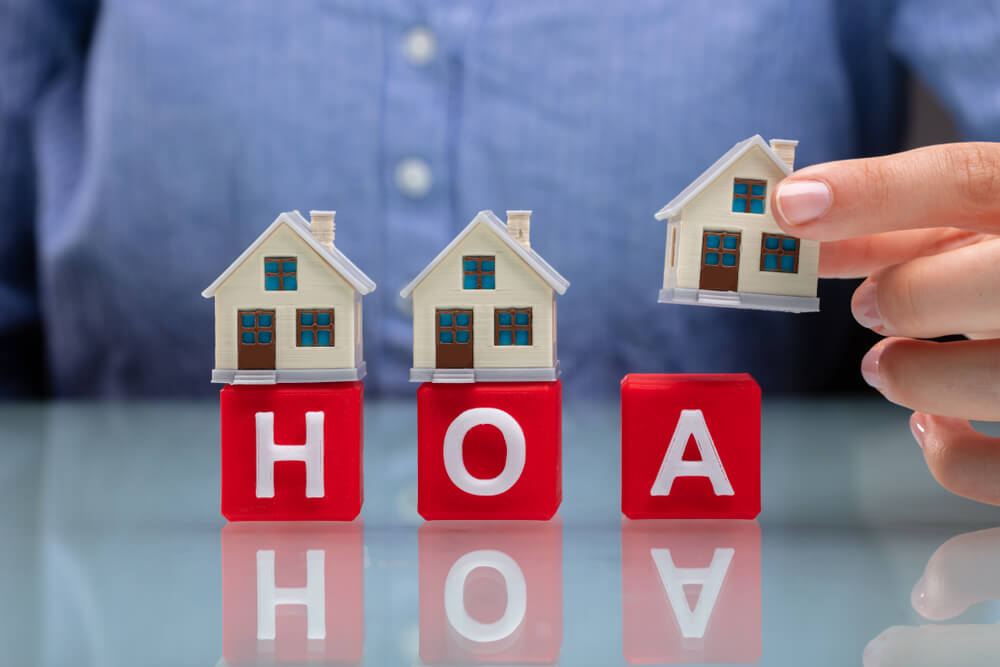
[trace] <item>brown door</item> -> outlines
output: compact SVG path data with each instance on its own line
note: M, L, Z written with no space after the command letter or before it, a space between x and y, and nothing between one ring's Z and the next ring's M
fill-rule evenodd
M436 368L473 368L473 322L471 310L453 309L437 309L436 314Z
M700 288L704 290L729 291L738 291L738 279L740 262L741 236L740 232L705 231L703 235L703 245L701 259Z
M275 312L271 310L240 310L238 314L238 370L268 370L275 369Z

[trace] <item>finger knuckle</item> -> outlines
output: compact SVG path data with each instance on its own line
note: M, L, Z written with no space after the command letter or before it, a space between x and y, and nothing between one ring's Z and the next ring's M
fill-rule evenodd
M922 307L922 291L918 286L923 282L916 267L910 266L887 271L880 277L877 287L877 300L879 313L887 331L891 331L904 335L920 335L923 319L926 315Z
M954 149L947 152L947 167L954 175L958 195L973 214L996 206L1000 197L1000 156L996 147L981 143L958 144Z

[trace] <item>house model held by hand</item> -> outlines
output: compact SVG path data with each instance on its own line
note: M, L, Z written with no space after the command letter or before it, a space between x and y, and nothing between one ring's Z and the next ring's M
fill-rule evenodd
M360 380L365 374L362 343L362 296L374 291L376 284L334 246L335 211L311 211L311 221L306 221L298 211L283 212L201 295L215 300L215 367L212 373L212 382L243 384L267 384L289 382L343 382Z
M772 139L768 145L758 134L736 144L656 214L656 220L667 220L667 238L663 285L659 297L659 302L796 312L818 311L820 302L816 296L818 272L819 243L785 235L775 222L770 202L773 188L794 169L794 158L797 141Z
M564 293L570 284L530 246L530 211L508 211L506 225L490 210L480 212L400 294L404 297L413 297L413 338L414 360L410 375L411 382L536 382L557 380L559 372L556 343L556 296Z

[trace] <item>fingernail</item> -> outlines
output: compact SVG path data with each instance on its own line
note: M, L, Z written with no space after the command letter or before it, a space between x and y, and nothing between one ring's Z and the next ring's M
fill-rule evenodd
M922 449L924 448L924 440L926 436L926 422L924 416L919 413L914 413L910 419L910 426L913 436Z
M877 303L877 281L869 277L856 291L852 299L852 312L858 323L867 328L880 331L884 326Z
M864 379L869 385L877 389L884 387L880 377L879 366L879 361L885 346L880 343L873 347L863 358L861 364L861 372Z
M776 197L776 201L781 217L788 223L793 225L802 224L820 217L830 208L832 201L832 193L828 185L821 181L795 181L783 183L779 186Z

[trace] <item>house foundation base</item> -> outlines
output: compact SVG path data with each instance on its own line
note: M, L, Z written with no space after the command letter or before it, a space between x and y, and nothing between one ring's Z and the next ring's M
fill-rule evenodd
M528 368L483 368L459 369L411 368L409 382L456 383L492 382L550 382L558 379L560 371L558 363L554 367Z
M211 381L215 383L244 384L309 383L320 383L358 381L364 378L366 374L366 363L362 362L357 368L320 369L297 369L251 370L213 369Z
M668 303L761 310L766 310L799 313L819 311L819 299L815 297L808 297L737 292L728 292L682 288L669 288L660 290L658 302Z

